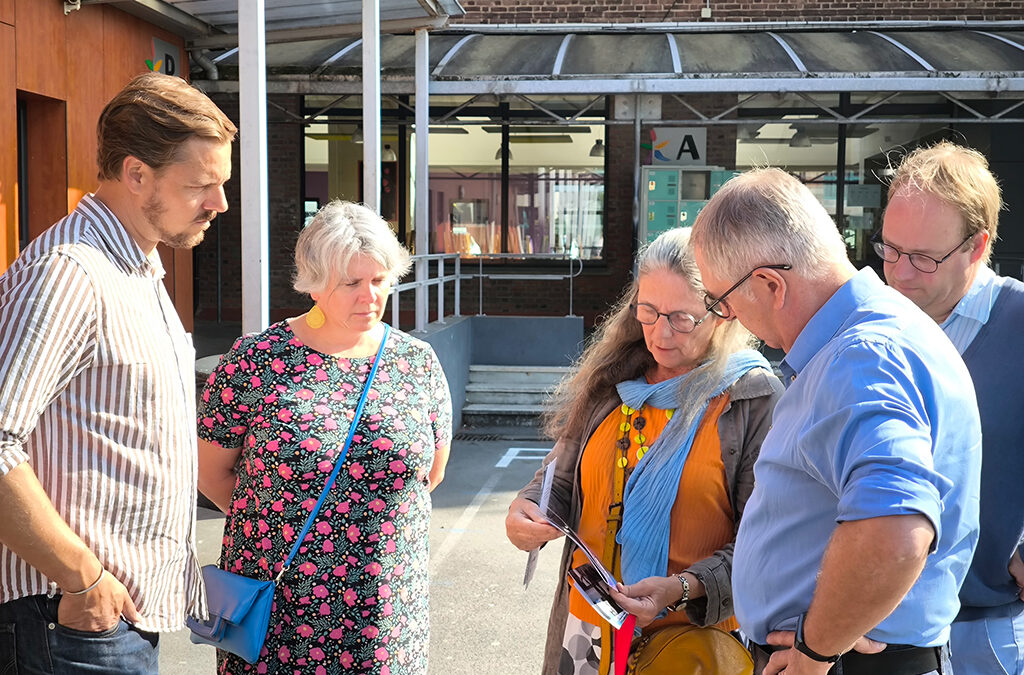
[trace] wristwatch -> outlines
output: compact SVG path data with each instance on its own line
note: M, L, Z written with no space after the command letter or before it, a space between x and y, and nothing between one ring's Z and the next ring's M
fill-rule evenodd
M806 613L800 615L797 625L794 644L794 648L816 662L827 663L836 663L842 656L842 652L831 656L826 656L818 653L806 645L804 641L804 624Z
M682 587L682 596L679 601L668 607L668 610L674 612L683 611L687 604L690 596L690 587L688 582L681 572L674 575L679 581Z

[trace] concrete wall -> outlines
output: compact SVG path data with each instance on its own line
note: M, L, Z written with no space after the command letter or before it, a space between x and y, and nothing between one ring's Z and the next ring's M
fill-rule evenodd
M583 317L525 317L503 316L474 316L471 363L485 365L514 365L565 366L571 365L581 352L584 338Z
M427 326L426 333L414 335L430 344L439 358L447 380L451 394L453 409L453 429L457 430L461 425L461 413L466 397L466 387L468 383L471 349L473 342L472 317L449 317L444 324L432 323Z
M466 386L469 381L469 368L471 364L486 365L569 366L581 352L583 341L583 319L579 317L503 317L474 316L470 317L449 317L444 324L431 323L424 334L415 335L431 345L440 360L448 382L453 404L453 429L461 427L461 411L466 399Z

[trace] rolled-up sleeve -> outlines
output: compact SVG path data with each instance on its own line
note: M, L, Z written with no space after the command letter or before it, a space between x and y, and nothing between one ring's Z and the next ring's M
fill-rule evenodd
M15 264L0 280L0 402L0 477L30 459L24 445L42 413L78 373L87 367L95 349L95 325L97 318L94 290L86 273L76 261L57 252L39 258L28 264Z
M822 426L839 430L833 461L816 467L823 479L838 495L837 522L896 515L923 514L932 524L937 542L941 535L942 501L953 487L950 480L935 469L933 431L931 427L927 378L915 370L903 355L889 353L893 346L864 340L844 350L841 358L848 381L843 387L833 387L835 419L825 419Z

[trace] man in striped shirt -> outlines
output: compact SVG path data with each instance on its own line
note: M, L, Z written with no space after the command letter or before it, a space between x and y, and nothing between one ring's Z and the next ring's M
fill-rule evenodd
M874 241L889 284L914 302L938 323L963 357L974 383L982 422L982 456L979 542L959 595L961 606L951 631L952 664L956 675L1024 674L1024 565L1020 553L1024 536L1024 453L1020 448L1024 435L1024 414L1020 411L1024 392L1024 363L1018 354L1024 323L1024 283L996 275L988 265L1002 207L1000 188L983 155L973 150L945 142L911 152L899 167L891 183L881 236Z
M94 672L157 673L159 631L180 629L186 614L205 615L206 609L194 538L196 483L194 351L164 287L157 243L185 249L199 244L213 217L227 209L223 186L231 173L231 145L237 129L212 101L179 78L149 72L134 79L105 107L98 124L99 188L27 247L0 279L0 505L0 665L12 663L24 671L62 673Z

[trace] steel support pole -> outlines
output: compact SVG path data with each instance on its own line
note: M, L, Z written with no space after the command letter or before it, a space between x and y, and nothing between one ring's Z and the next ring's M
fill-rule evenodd
M363 144L363 202L376 212L380 212L380 168L381 146L380 83L380 31L379 0L362 0L362 78Z
M430 254L429 237L429 97L429 39L427 29L416 30L415 95L415 122L416 156L414 217L415 223L415 254L420 255ZM424 283L428 276L430 260L421 260L415 262L415 279L420 282L415 291L415 330L420 331L424 330L428 321L428 310L429 298L428 289Z
M269 268L266 71L264 0L238 0L239 36L239 95L241 174L242 302L242 333L262 331L269 323Z

